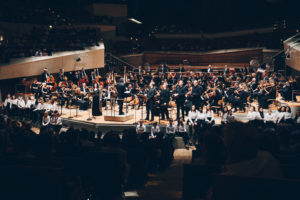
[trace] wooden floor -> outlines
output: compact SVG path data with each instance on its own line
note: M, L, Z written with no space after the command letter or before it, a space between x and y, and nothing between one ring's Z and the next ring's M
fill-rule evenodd
M62 108L62 118L67 119L71 116L73 120L77 120L83 122L87 122L101 124L112 124L116 125L120 124L125 125L131 125L140 120L146 118L146 107L144 106L143 108L137 109L128 108L126 115L133 115L133 119L123 122L110 121L106 121L104 120L104 116L119 116L118 113L118 105L117 107L116 105L115 110L101 110L103 111L102 116L98 116L92 117L91 114L91 109L85 110L76 110L75 108L71 109ZM176 108L170 108L169 111L169 115L171 119L175 120L176 118ZM160 125L167 125L169 121L165 120L160 120L158 116L155 116L154 121L159 122ZM216 124L220 124L220 118L216 117ZM145 124L154 123L151 121L145 121ZM86 120L91 117L91 120ZM125 108L123 111L125 112ZM76 117L76 113L77 111L77 115Z

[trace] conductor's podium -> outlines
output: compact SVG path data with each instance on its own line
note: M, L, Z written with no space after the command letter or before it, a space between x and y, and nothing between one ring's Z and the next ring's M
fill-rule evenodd
M104 115L104 121L110 121L121 122L125 122L130 120L134 118L134 115L132 114L128 114L120 115L114 114L116 115Z

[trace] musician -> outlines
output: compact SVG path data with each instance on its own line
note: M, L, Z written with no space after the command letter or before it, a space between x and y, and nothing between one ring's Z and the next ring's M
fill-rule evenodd
M33 112L36 102L36 100L34 96L32 96L27 100L25 108L25 113L26 111L28 118L29 116L29 119L33 120Z
M18 115L20 119L23 119L25 112L24 114L25 108L25 102L22 96L19 96L18 99L17 103L18 111Z
M45 112L42 118L42 126L45 127L49 127L50 121L50 117L48 113L49 112Z
M18 101L18 100L15 95L12 95L11 104L11 112L13 116L16 116L17 115L18 107L17 105Z
M34 79L31 85L31 90L33 94L34 94L36 99L39 98L39 94L40 90L39 92L39 86L37 80L38 79Z
M189 138L193 140L191 141L195 144L196 133L193 132L196 132L197 122L198 110L197 111L194 104L191 108L191 109L188 114L188 120L187 122L189 126Z
M140 120L139 123L136 128L136 133L140 135L141 134L147 133L146 132L146 126L144 125L142 120Z
M157 123L158 122L154 122L152 125L151 129L150 138L156 138L160 133L160 129Z
M181 80L180 80L177 87L176 86L175 95L173 95L174 99L176 100L177 110L177 121L179 118L181 112L182 119L184 120L185 112L184 113L185 108L184 103L185 105L185 99L186 101L185 97L187 90L187 88L183 85L183 81Z
M92 108L92 116L99 116L103 114L100 111L100 99L101 91L98 87L98 85L99 84L95 83L93 85L92 94L93 92Z
M155 100L154 96L156 95L156 92L154 88L154 83L152 83L154 82L150 83L148 92L147 93L147 100L146 105L147 115L145 120L149 120L150 110L151 112L151 120L149 121L153 121L154 119L154 106Z
M166 116L167 120L169 120L168 106L170 101L170 92L167 87L167 84L164 84L162 87L159 98L160 106L161 110L161 114L162 118L160 119L164 120Z
M195 108L198 109L200 106L200 97L202 93L202 88L198 85L198 81L196 80L194 80L192 89L192 93L191 98L192 96L192 102L194 106L195 104Z
M261 118L260 117L258 113L258 111L257 113L254 106L251 106L249 110L247 115L247 119L250 121L257 119Z
M123 104L125 96L125 90L126 90L123 78L120 78L119 82L116 86L116 87L118 94L117 94L119 109L119 115L124 115L123 108Z
M289 82L287 81L280 92L281 95L284 100L291 101L292 99L292 89Z
M42 78L42 82L47 82L47 79L49 79L50 75L47 68L45 68L44 67L43 72L41 76Z
M54 112L53 112L50 118L50 127L58 134L60 130L62 127L62 121L60 116L58 112L56 111Z
M45 107L44 101L41 99L40 98L39 102L36 107L33 111L34 119L34 121L36 121L42 117L40 116L43 116L46 110Z
M223 125L228 123L227 119L228 115L228 107L226 106L224 106L221 112L221 124Z
M6 110L8 115L12 114L11 113L12 105L12 99L10 94L7 94L7 96L5 100L3 105L5 110Z
M181 73L185 72L185 69L183 65L181 63L179 66L178 72Z
M41 91L41 95L39 96L43 97L44 101L45 100L49 93L49 89L46 83L42 83Z

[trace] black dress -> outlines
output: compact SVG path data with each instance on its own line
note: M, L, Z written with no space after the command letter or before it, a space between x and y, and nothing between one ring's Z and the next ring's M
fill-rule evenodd
M92 105L92 115L95 116L99 116L103 114L100 112L99 103L99 92L98 90L94 90L94 93Z

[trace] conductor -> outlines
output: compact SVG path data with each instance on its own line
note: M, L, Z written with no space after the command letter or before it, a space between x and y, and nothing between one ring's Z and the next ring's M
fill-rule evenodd
M118 100L119 110L119 115L124 115L123 108L123 104L125 96L125 90L126 90L123 78L120 78L118 84L117 83L116 88L118 93L117 98L118 98L117 102Z

